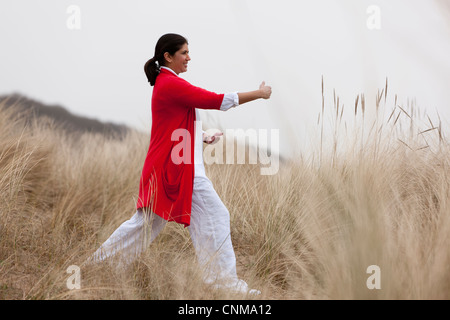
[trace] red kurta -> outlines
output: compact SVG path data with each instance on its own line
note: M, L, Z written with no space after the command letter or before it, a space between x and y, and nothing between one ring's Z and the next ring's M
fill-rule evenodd
M152 95L152 124L150 144L141 175L137 208L148 208L166 220L173 221L189 226L191 211L194 173L195 119L195 108L219 110L223 100L224 94L217 94L192 85L168 70L161 68L161 73L157 76Z

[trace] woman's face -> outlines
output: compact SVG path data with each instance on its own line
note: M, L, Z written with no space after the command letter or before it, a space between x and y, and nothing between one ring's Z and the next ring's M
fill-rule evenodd
M165 58L167 62L166 66L170 68L177 74L182 73L187 71L187 67L188 63L190 60L188 44L186 42L173 56L166 52L165 54Z

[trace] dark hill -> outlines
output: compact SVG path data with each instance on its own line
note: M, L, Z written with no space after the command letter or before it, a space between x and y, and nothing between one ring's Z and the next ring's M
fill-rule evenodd
M125 136L129 129L127 126L106 122L106 123L98 120L86 117L75 115L71 113L63 107L59 105L47 105L19 94L15 93L13 94L0 96L0 106L7 108L15 108L19 117L24 117L26 122L30 121L34 118L46 117L52 119L55 125L70 133L86 133L84 132L99 133L108 137L120 139Z

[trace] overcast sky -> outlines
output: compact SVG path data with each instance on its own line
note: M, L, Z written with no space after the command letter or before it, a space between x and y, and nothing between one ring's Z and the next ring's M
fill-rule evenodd
M124 124L149 132L151 127L150 99L152 91L143 72L144 63L153 56L156 41L163 33L174 32L184 35L189 41L191 60L188 72L180 75L193 84L218 93L255 90L264 79L273 89L272 99L250 103L226 112L201 111L204 128L215 127L224 130L233 128L280 129L281 153L287 154L309 139L310 128L315 127L321 107L321 77L324 77L327 103L331 103L333 88L345 105L352 106L358 94L364 92L367 100L372 99L388 77L390 98L397 94L401 103L414 98L419 107L434 115L437 109L444 119L450 118L450 1L426 0L301 0L225 0L221 1L201 0L180 1L108 0L73 1L57 0L2 0L0 6L0 94L19 93L47 104L59 104L76 114Z

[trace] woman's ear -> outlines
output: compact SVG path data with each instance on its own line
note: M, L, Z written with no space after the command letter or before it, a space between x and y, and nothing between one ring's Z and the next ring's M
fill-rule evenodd
M167 52L165 52L164 55L165 60L170 63L171 61L172 63L172 56Z

